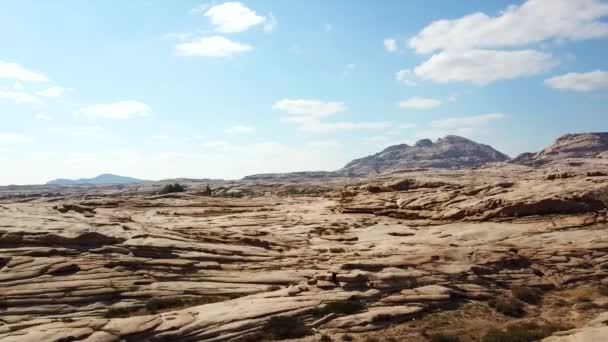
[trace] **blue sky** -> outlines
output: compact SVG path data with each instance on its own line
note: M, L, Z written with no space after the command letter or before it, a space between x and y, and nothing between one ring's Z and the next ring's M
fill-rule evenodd
M148 179L179 177L239 178L251 173L338 169L353 158L365 156L392 144L457 134L491 145L511 156L540 149L565 132L608 131L608 1L602 0L454 1L262 1L224 2L176 1L25 1L2 1L0 15L0 184L41 183L57 177L80 178L108 172Z

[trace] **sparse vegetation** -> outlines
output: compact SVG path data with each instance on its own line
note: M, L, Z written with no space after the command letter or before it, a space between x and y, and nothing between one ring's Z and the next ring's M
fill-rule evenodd
M270 338L274 340L280 340L294 338L300 338L311 334L311 330L298 318L285 316L275 316L270 319L264 326L264 330L268 332Z
M444 334L440 333L441 334L431 335L429 339L430 342L460 342L460 338L457 336Z
M536 305L541 303L543 298L543 291L537 288L520 286L514 286L511 290L512 296L517 299L521 301L525 302L529 304Z
M321 336L319 341L322 342L331 342L332 340L333 339L329 336L324 334L322 335Z
M361 311L365 309L365 305L358 301L350 301L341 301L331 302L325 305L324 307L314 310L313 315L320 317L324 316L331 313L346 315L354 314Z
M600 285L598 288L599 295L600 294L604 296L608 296L608 285Z
M173 183L175 184L168 184L163 187L159 192L159 194L165 194L172 193L183 192L185 191L185 187L178 183Z
M481 341L484 342L531 342L538 341L553 334L554 332L571 329L569 327L556 324L550 324L542 325L532 322L526 322L522 323L511 324L503 329L498 329L494 328L489 330L483 337Z
M109 308L105 315L107 318L128 317L136 315L140 315L151 314L168 310L169 309L173 309L189 307L225 301L234 298L231 296L199 296L197 297L170 297L152 298L143 306L113 307Z
M347 335L342 335L341 340L343 341L350 342L348 341L353 341L354 339L351 335L345 334Z
M494 308L498 312L508 316L515 317L521 317L525 315L524 304L519 300L515 298L509 297L499 297L489 302L490 306Z

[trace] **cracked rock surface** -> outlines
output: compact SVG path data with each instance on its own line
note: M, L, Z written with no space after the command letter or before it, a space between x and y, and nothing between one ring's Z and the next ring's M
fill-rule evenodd
M342 179L331 181L245 181L223 185L225 194L200 195L201 184L188 184L186 193L156 195L147 190L96 188L72 188L43 196L38 192L3 191L0 206L0 341L258 341L269 339L265 325L273 316L295 317L314 331L304 341L317 341L321 333L337 338L350 333L355 340L370 336L405 336L413 341L428 341L432 326L476 339L491 325L502 325L521 320L570 324L569 330L557 332L546 341L584 341L588 338L608 338L606 322L608 275L608 177L602 173L608 166L597 161L581 166L563 164L537 169L509 164L469 170L399 172L368 179ZM522 314L515 318L496 311L496 298L513 298L514 288L539 289L545 303L522 302ZM332 309L331 303L356 303L356 310ZM241 199L225 196L229 191L245 194ZM473 322L487 322L475 330ZM445 327L442 319L452 320Z

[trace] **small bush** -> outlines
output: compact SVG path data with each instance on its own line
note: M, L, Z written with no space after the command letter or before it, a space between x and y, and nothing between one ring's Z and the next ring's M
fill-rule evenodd
M146 303L146 308L148 312L153 313L173 308L188 307L213 303L225 301L231 299L231 296L202 296L198 297L168 297L154 298L150 300Z
M503 329L498 329L494 328L489 330L482 338L481 342L531 342L538 341L553 334L555 332L563 330L568 330L570 327L554 324L541 325L531 322L526 322L524 323L512 324Z
M598 289L598 291L601 295L605 296L608 296L608 285L600 285Z
M430 342L460 342L460 338L458 336L442 334L436 334L429 337Z
M276 340L280 340L294 338L300 338L311 334L311 330L298 318L283 316L274 316L265 324L264 328L270 335L272 339Z
M354 314L361 311L365 309L365 305L358 301L348 301L341 301L331 302L326 305L323 308L317 309L312 313L317 317L324 316L331 313L346 315Z
M324 334L324 335L321 336L319 341L322 342L331 342L332 340L330 336Z
M542 302L543 296L543 291L537 288L520 286L514 286L511 290L512 295L519 300L525 302L529 304L536 305Z
M523 303L517 299L509 297L510 298L498 298L494 300L489 302L490 306L494 308L498 312L508 316L515 317L521 317L525 315L524 307Z
M592 302L592 300L589 296L583 295L580 296L576 298L576 302L581 303L587 303Z
M184 192L185 190L184 186L183 186L178 183L173 183L175 184L168 184L163 187L159 192L159 194L166 194L171 193Z
M347 334L348 335L343 335L341 338L342 341L346 341L347 342L352 341L355 339L352 336Z
M132 316L137 312L141 310L141 307L113 307L109 308L105 315L106 318L111 318L128 317Z

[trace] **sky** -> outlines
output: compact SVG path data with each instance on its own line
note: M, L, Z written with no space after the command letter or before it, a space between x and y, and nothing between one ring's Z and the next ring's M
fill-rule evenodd
M561 134L608 130L608 0L449 1L439 0L373 0L195 1L134 0L82 1L64 0L46 1L0 1L0 184L39 184L55 178L79 178L111 173L153 180L179 177L236 179L254 173L339 169L354 158L372 154L390 145L456 134L490 145L511 156L542 149Z

